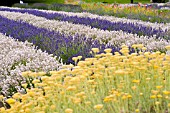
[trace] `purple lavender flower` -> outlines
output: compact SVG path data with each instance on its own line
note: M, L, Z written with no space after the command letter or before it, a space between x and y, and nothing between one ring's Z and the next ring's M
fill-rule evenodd
M7 18L0 16L0 32L7 35L19 40L20 41L27 41L31 42L39 48L37 49L40 49L54 55L59 56L63 59L63 62L68 63L73 63L73 61L71 60L73 56L77 56L79 55L83 56L83 58L89 57L91 56L90 52L93 47L96 47L102 49L100 50L104 50L106 47L106 45L102 44L100 44L98 40L95 40L91 38L87 38L83 36L78 35L78 34L73 37L74 36L67 36L58 32L48 30L43 28L39 28L22 21L17 21L11 20ZM111 46L109 46L113 48L113 52L120 50L116 48L118 47Z
M48 13L41 11L36 10L20 9L14 9L4 8L0 8L1 11L10 11L14 12L27 13L32 14L38 16L44 17L48 19L54 19L58 20L71 22L75 24L81 24L85 25L90 26L93 28L100 28L98 29L113 31L113 30L117 31L121 30L125 32L130 33L147 36L151 36L156 35L157 39L159 37L162 37L168 39L170 38L163 30L159 29L155 29L151 27L144 26L141 24L129 23L117 22L113 22L106 20L104 20L96 18L82 17L74 16L70 16L63 14L57 13Z

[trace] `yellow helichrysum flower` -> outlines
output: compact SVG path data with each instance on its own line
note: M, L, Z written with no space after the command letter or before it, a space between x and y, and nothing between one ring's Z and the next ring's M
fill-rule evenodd
M170 55L168 55L164 57L167 59L165 60L170 61Z
M45 102L46 101L45 98L44 99L41 95L40 97L38 97L37 101L41 102Z
M132 53L131 56L137 56L137 53Z
M95 82L94 80L88 80L87 83L92 84L96 83Z
M119 52L115 52L113 53L117 56L120 56L120 53Z
M0 110L0 112L5 113L6 113L6 111L4 107L1 107Z
M125 71L123 70L117 70L116 69L115 74L122 75L126 74L125 73Z
M77 57L73 57L72 59L76 64L79 58Z
M168 95L170 94L170 91L163 91L163 94Z
M65 113L73 113L73 110L69 108L68 107L65 111Z
M39 75L35 72L32 72L28 75L32 77L37 77Z
M20 98L21 94L20 96L20 93L16 93L12 96L15 100L16 99Z
M82 92L75 94L76 96L81 97L85 95L85 92Z
M157 101L156 100L155 104L158 105L161 103Z
M58 73L58 71L50 71L49 73L52 75L54 75Z
M80 82L80 78L76 77L74 77L70 79L72 80L68 81L72 83L76 83Z
M27 88L27 85L29 84L25 83L21 85L25 88Z
M135 112L139 112L139 109L135 109Z
M90 93L92 94L96 94L96 92L94 90Z
M142 49L144 47L143 44L137 44L137 46L136 44L137 48Z
M106 97L107 98L103 98L105 99L102 101L107 102L114 100L112 98Z
M77 65L81 67L87 66L85 64L85 61L79 61Z
M45 81L49 79L49 77L47 76L42 76L41 79L43 81Z
M28 95L32 97L35 96L35 92L31 91L30 91L26 93L28 94Z
M1 100L5 97L3 95L0 95L0 100Z
M122 48L128 48L128 45L127 47L124 43L121 47Z
M25 113L31 113L31 109L30 108L26 108L25 111Z
M170 103L168 103L168 107L170 107Z
M50 108L51 110L55 110L56 108L56 106L55 105L51 105Z
M99 51L99 49L97 48L92 48L92 50L94 53L98 53Z
M95 105L94 108L95 109L99 110L103 108L103 105L101 104L97 104L99 105Z
M148 81L152 78L146 78L147 82Z
M160 95L157 95L158 98L162 98L162 95L158 94Z
M159 91L155 90L151 90L152 94L156 95L156 93L157 95Z
M150 52L145 52L144 55L146 56L150 55Z
M135 49L137 48L137 45L135 44L134 43L131 47Z
M35 79L31 82L35 84L40 82L40 80L36 79ZM22 85L23 85L23 84L22 83Z
M77 104L81 102L82 101L81 98L76 98L72 101L76 104Z
M86 101L85 103L86 105L90 105L92 103L90 101Z
M141 96L144 94L142 93L138 94Z
M46 74L46 72L38 72L37 74L38 76L42 76Z
M31 72L32 71L25 71L27 72L23 72L20 74L24 77L28 77Z
M82 58L82 56L78 56L78 59L81 60Z
M170 45L169 45L165 47L167 50L170 50Z
M130 95L127 95L127 98L132 98L132 95L128 94Z
M15 100L11 98L10 98L5 101L9 104L14 104L15 102Z
M157 89L160 89L164 86L156 86Z
M123 53L128 53L129 52L129 48L123 48L119 51Z
M134 80L131 82L136 83L140 83L140 80Z
M151 99L155 99L156 97L156 95L151 95L150 97Z
M134 86L130 87L134 90L136 90L136 86Z
M107 53L111 53L112 49L110 48L103 50Z
M144 51L148 49L145 47L142 48L143 52Z
M43 90L47 90L45 91L50 90L51 90L51 87L47 86L43 88L45 89Z
M35 112L38 113L45 113L45 111L37 111L39 112Z
M127 99L127 97L128 96L124 95L122 97L123 100Z
M76 86L68 86L66 89L66 90L71 91L73 91L77 89Z
M106 53L105 56L112 56L114 54L110 53Z

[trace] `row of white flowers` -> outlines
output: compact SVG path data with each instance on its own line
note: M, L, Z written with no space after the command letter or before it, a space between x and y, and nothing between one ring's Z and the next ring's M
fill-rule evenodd
M54 20L49 20L45 18L36 16L34 15L25 13L25 14L14 12L0 11L0 15L6 17L10 19L17 20L21 20L40 28L46 28L46 29L58 31L66 35L73 35L78 34L84 36L88 38L93 38L97 39L102 43L107 40L111 45L119 46L123 43L129 46L133 45L134 44L142 43L150 50L157 49L161 50L165 48L166 45L169 45L169 41L167 41L163 39L156 39L156 37L140 36L138 36L135 34L126 33L122 31L112 31L102 30L95 28L90 28L92 27L76 24L74 24L66 22Z
M11 37L6 36L0 33L0 88L2 88L2 92L5 94L9 93L8 92L8 89L10 85L15 85L18 83L15 81L23 79L20 72L32 70L35 71L42 71L59 70L62 65L56 59L56 57L54 57L45 52L43 52L39 49L38 49L30 43L28 42L20 42L16 40ZM19 86L16 86L18 90L21 90Z
M153 23L145 21L132 19L122 18L120 18L112 16L99 16L99 15L86 12L79 13L77 12L78 13L70 12L59 11L45 10L39 10L47 13L55 13L64 14L70 16L85 17L93 18L97 18L103 20L107 20L113 22L118 22L129 23L140 24L144 26L151 27L155 29L162 29L164 32L167 28L167 30L170 30L170 23L165 23L167 24L161 23Z
M162 29L164 32L167 28L167 30L170 30L170 23L165 23L167 24L161 23L153 23L140 20L130 19L124 18L120 18L112 16L106 16L108 15L104 16L99 16L99 15L86 12L78 13L79 12L74 13L76 12L72 12L56 11L48 10L44 10L34 9L36 10L42 11L48 13L57 13L64 14L70 16L86 17L92 18L96 18L104 20L107 20L113 22L120 22L127 23L142 24L140 25L151 27L155 29ZM11 7L13 8L7 7L1 6L1 7L13 9L24 9L22 8L17 8ZM29 9L32 10L33 10L33 9Z

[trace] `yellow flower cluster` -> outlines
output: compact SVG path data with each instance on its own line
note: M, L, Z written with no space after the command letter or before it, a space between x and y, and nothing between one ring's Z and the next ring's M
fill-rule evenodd
M123 54L117 52L113 55L110 53L112 49L106 49L105 52L107 53L96 54L94 58L87 58L83 61L79 61L76 66L70 65L65 65L62 70L58 71L50 71L51 76L43 76L47 73L41 72L36 73L34 72L22 72L23 76L27 77L30 76L34 78L33 82L36 88L26 89L27 94L22 94L18 93L14 94L12 98L6 100L12 107L9 109L0 108L0 113L91 113L113 113L128 112L128 113L135 112L148 112L146 113L156 112L161 113L166 112L170 112L170 56L164 54L159 52L155 52L151 53L142 51L142 50L138 53L129 54L128 46L123 45L121 51ZM133 47L143 48L143 45L134 45ZM82 58L74 57L75 61ZM98 52L96 48L92 50ZM22 85L25 87L25 84Z

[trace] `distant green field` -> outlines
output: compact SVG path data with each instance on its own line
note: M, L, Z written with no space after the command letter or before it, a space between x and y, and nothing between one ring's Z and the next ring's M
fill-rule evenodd
M64 0L23 0L24 2L29 3L49 3L47 4L54 3L64 3ZM102 2L115 3L130 3L130 0L83 0L81 1L90 2ZM133 0L134 2L135 4L135 2L148 3L151 1L149 0Z

